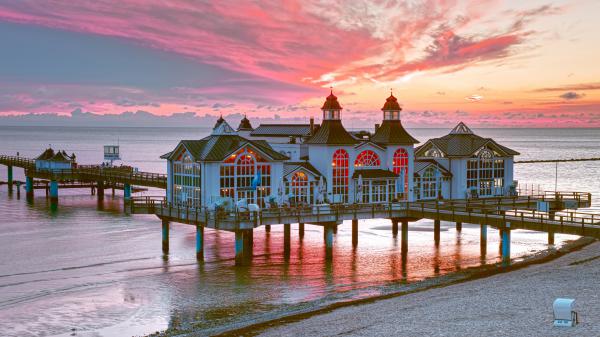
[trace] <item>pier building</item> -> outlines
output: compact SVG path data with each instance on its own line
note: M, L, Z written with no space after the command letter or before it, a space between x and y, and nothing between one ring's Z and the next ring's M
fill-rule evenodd
M397 98L391 93L382 106L382 122L375 125L375 132L351 133L342 124L342 106L332 91L322 105L322 123L317 126L312 118L309 124L262 124L255 128L245 115L236 130L222 117L217 121L210 136L197 140L182 140L173 151L162 156L168 163L167 201L176 205L194 207L234 206L239 203L257 205L262 208L272 206L330 204L368 204L437 199L460 199L479 196L502 196L510 194L509 187L513 180L513 157L519 153L501 145L491 139L477 136L462 121L446 136L429 140L419 147L413 147L419 142L406 131L401 122L401 108Z

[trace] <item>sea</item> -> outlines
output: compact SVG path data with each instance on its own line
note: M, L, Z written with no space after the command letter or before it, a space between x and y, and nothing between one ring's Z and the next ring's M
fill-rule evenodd
M283 259L283 226L274 226L269 234L262 228L255 229L253 258L250 267L234 266L234 236L229 232L205 229L205 263L198 263L195 258L195 228L184 224L171 224L170 253L164 257L161 251L161 221L153 215L124 215L122 191L108 192L101 203L86 189L60 190L58 210L51 208L43 190L37 190L33 202L26 202L24 190L19 197L3 184L0 188L0 336L141 336L178 326L193 327L198 335L208 335L300 312L315 310L332 304L400 292L412 284L445 276L472 267L499 262L499 235L495 229L489 228L487 254L481 255L478 225L465 224L459 233L453 223L442 222L441 244L435 247L431 219L409 223L408 254L403 262L399 239L393 236L389 219L359 221L359 245L353 250L350 223L343 223L334 237L333 261L326 263L322 227L307 225L304 239L299 238L296 224L292 225L291 257ZM36 157L48 146L76 154L79 164L99 164L103 159L103 145L119 144L123 162L144 171L166 172L166 162L159 157L174 148L180 139L200 139L211 131L203 127L175 128L0 127L0 154ZM495 140L521 153L517 160L600 157L600 129L517 129L474 129L476 133ZM535 190L588 191L593 193L592 212L600 212L600 161L553 164L515 164L515 177L521 187ZM547 234L516 229L512 234L511 258L516 261L548 249ZM447 134L450 129L408 129L420 142ZM560 246L578 236L556 234L555 245ZM165 194L162 190L149 190L135 194L151 196ZM22 169L14 168L15 180L25 180ZM6 167L0 165L0 180L6 180Z

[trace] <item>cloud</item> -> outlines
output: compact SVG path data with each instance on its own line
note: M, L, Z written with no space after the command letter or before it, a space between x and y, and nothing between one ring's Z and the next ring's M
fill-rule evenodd
M467 100L473 102L477 102L481 101L484 97L480 95L474 94L472 95L464 98Z
M576 93L577 92L569 91L571 92L567 92L559 96L559 97L564 99L565 100L576 100L581 98L585 95Z
M593 83L588 83L572 84L561 86L541 88L533 90L533 92L544 92L567 91L572 91L595 90L600 90L600 82L591 82Z

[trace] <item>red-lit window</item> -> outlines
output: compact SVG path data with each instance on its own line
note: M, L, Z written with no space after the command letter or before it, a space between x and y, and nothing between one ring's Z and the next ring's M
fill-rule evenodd
M400 148L394 152L393 161L393 172L399 175L404 171L404 196L408 196L408 181L409 177L408 170L408 153L404 148ZM401 191L396 191L399 193Z
M332 191L334 195L341 196L341 200L334 200L337 201L346 203L348 199L348 195L347 191L348 187L349 163L349 157L348 152L343 149L339 149L334 152L332 160L332 175L333 179L332 184Z
M379 167L381 164L379 157L376 153L370 150L365 150L358 155L355 161L355 162L354 166L358 168L365 167Z

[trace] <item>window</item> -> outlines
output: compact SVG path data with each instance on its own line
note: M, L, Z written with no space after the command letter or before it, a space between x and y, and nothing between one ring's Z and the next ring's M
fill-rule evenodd
M479 195L485 196L502 194L504 187L504 159L496 158L494 153L487 149L483 149L478 154L476 158L469 159L467 162L467 188L470 189L475 188L478 192Z
M291 178L290 189L296 204L310 204L310 199L311 193L310 193L308 177L304 172L299 171L295 172Z
M441 178L438 178L438 170L435 166L430 166L424 170L421 179L420 178L421 195L423 199L434 199L438 197L441 193Z
M349 156L347 151L343 149L339 149L334 152L332 160L332 191L334 196L339 196L340 200L333 200L335 201L344 203L348 202L348 190L349 160Z
M355 161L355 162L354 166L358 168L376 168L380 167L381 163L378 155L374 152L370 150L365 150L358 155Z
M200 165L194 162L188 153L183 153L177 160L173 161L173 203L179 205L190 207L201 207L201 174Z
M247 199L248 203L257 203L262 207L264 204L264 197L271 195L271 165L263 158L252 150L244 148L231 155L221 164L220 171L220 195L223 197L229 197L237 201L241 199ZM253 181L260 175L260 182L257 186L253 186Z
M442 153L437 148L433 147L425 151L424 155L425 157L440 158L442 157Z
M408 194L408 183L409 179L408 166L409 161L408 157L408 153L404 148L399 148L394 152L392 165L394 174L402 175L402 169L404 172L404 191L402 199L406 201ZM397 192L400 193L400 191Z

